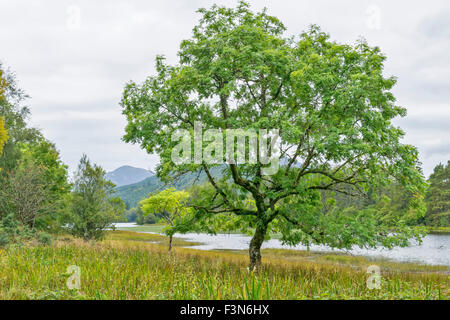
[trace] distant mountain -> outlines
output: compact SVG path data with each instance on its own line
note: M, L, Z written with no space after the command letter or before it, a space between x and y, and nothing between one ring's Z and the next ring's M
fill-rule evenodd
M132 208L137 206L140 200L148 196L150 192L160 191L167 188L174 187L179 190L186 189L195 184L204 183L207 179L206 175L203 171L200 175L193 173L186 174L181 177L175 182L169 185L165 184L155 175L135 184L127 185L116 188L116 193L125 203L128 208ZM211 174L215 177L220 176L220 169L218 168L211 169Z
M140 182L155 175L152 171L140 168L137 168L129 166L122 166L115 170L106 174L105 177L112 182L118 187L132 184Z

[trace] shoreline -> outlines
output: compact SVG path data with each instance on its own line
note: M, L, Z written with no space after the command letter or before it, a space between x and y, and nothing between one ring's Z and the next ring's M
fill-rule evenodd
M435 267L448 269L447 272L450 272L450 265L442 264L436 264L426 263L417 259L417 261L402 261L393 258L370 255L366 255L362 253L343 252L336 250L315 250L313 249L309 250L289 248L265 248L263 247L261 252L278 250L287 253L292 256L294 252L300 256L304 256L308 255L313 256L331 256L348 257L348 260L357 260L375 263L402 264L413 265L420 266L424 268L433 268ZM200 240L193 239L188 236L180 234L176 234L173 239L185 243L183 247L195 250L205 251L224 252L247 253L248 249L244 248L240 249L232 248L204 248L208 245ZM122 230L122 228L116 229L119 231L132 232L132 233L153 235L165 238L166 236L158 232L158 228L164 227L160 225L147 225L154 230L152 231L143 231L131 230L134 228L125 228L128 230ZM237 234L232 233L230 234L219 234L224 236L236 237ZM346 259L342 258L337 260L343 261ZM386 249L384 249L388 252L393 252Z

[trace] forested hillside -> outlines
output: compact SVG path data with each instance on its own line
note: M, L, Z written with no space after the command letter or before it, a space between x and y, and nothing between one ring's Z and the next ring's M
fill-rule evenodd
M127 209L133 208L137 206L139 201L146 197L149 193L162 190L170 187L174 187L179 190L188 188L195 184L206 182L206 173L202 172L200 174L188 173L177 178L172 182L167 184L163 182L155 175L137 183L116 188L116 193L125 203ZM211 171L214 176L220 175L220 168L216 168Z

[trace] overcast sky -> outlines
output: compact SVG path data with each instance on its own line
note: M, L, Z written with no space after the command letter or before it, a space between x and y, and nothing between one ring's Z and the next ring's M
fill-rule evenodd
M181 40L188 38L199 17L196 11L199 7L208 7L214 3L234 6L237 1L163 0L158 1L106 0L84 1L44 0L0 0L0 61L17 73L19 85L32 97L28 100L32 113L31 123L42 130L47 138L55 142L61 153L62 158L73 171L83 152L109 171L126 164L153 170L159 158L121 141L126 123L119 106L123 85L130 80L141 81L154 72L154 59L157 54L164 54L170 63L176 63L176 53ZM408 117L395 122L407 131L405 142L418 146L425 174L429 175L436 164L450 160L450 0L406 1L357 1L314 1L250 1L252 8L258 10L265 6L287 26L289 34L298 34L315 22L336 41L350 43L362 36L372 45L377 45L388 57L385 74L398 76L398 83L394 91L398 104L408 108Z

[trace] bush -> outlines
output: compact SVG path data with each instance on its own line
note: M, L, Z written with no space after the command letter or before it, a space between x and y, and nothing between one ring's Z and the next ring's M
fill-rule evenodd
M0 230L0 247L2 247L6 246L10 243L10 239L8 235L1 229Z
M105 172L99 165L91 164L86 155L83 155L75 175L70 210L67 223L71 226L70 231L74 236L82 238L85 240L99 240L103 238L107 229L112 227L114 222L121 219L125 210L125 206L122 200L115 196L114 185L105 179Z
M40 244L45 245L49 245L51 244L52 236L49 234L45 232L41 232L37 234L37 239Z
M21 226L15 218L13 214L9 214L3 218L0 222L0 247L4 247L13 244L20 244L29 241L36 241L41 244L46 245L51 244L51 235L43 231L39 232L33 230L26 226Z

